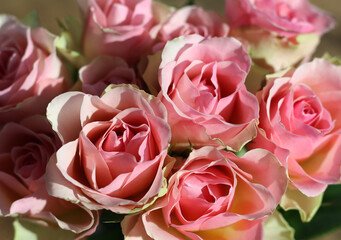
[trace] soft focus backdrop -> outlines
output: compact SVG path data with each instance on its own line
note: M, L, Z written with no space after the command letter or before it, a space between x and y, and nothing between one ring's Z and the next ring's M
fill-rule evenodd
M15 15L20 18L25 16L32 11L36 10L38 13L41 25L56 34L60 33L56 19L68 16L79 17L79 12L77 7L76 0L10 0L12 1L1 0L0 5L0 13L7 13ZM323 55L323 53L328 52L333 56L341 57L341 0L311 0L312 3L330 13L338 22L335 29L331 31L324 36L315 56L319 57ZM203 0L196 0L207 8L220 9L222 15L224 0L215 0L213 5L213 1ZM340 230L320 238L315 239L317 240L337 240L341 239L341 230ZM163 0L166 2L174 5L179 4L183 4L187 0Z
M79 12L77 8L76 0L13 0L9 1L1 0L0 5L0 12L13 14L19 17L23 17L30 12L36 10L39 14L41 25L47 28L54 33L58 33L59 31L56 19L65 16L70 16L79 17ZM317 51L316 56L320 56L326 51L335 56L341 56L341 0L311 0L312 3L330 13L336 19L338 23L335 29L326 34L322 39L320 46ZM220 13L222 14L224 0L214 0L214 2L206 0L196 0L208 8L214 8L219 9ZM179 4L183 4L187 0L163 0L166 2L174 5ZM220 8L215 7L220 5Z

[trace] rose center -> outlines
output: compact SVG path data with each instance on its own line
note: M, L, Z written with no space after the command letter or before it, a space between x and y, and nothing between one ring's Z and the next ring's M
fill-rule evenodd
M302 122L307 125L308 125L317 129L321 132L328 132L333 126L331 117L329 113L323 106L319 99L314 93L311 89L304 85L298 85L294 87L293 106L293 114L296 119Z
M196 93L192 96L188 96L188 90L184 91L180 88L179 90L184 101L193 108L200 112L204 113L211 114L215 111L216 104L219 97L218 86L217 80L215 75L216 71L216 66L213 62L213 64L209 64L202 66L201 72L195 71L196 70L186 72L188 78L191 82L195 89Z
M197 174L192 174L185 179L181 188L181 197L179 203L181 213L184 218L188 221L194 221L204 215L209 214L215 214L226 210L226 200L229 194L230 194L231 184L229 180L225 174L219 170L215 169L210 169L207 173ZM198 206L194 209L193 206Z
M309 124L311 124L314 120L318 113L318 109L315 109L314 103L308 99L306 100L295 103L294 108L294 113L295 117L301 119L304 123Z
M39 143L30 143L23 146L14 147L11 152L11 157L14 163L14 172L22 181L26 183L29 188L33 191L35 191L33 182L38 181L45 173L46 165L49 159L52 154L49 150L49 146L40 145Z
M102 147L103 150L109 152L116 152L123 151L125 150L124 141L127 137L127 133L123 126L122 126L115 128L110 131L104 141Z
M113 157L115 155L124 153L134 157L135 161L139 162L142 159L147 158L155 156L156 152L152 150L148 152L149 148L147 142L152 140L147 138L150 133L149 128L144 115L142 115L140 110L130 112L130 115L125 116L123 120L118 118L112 123L110 127L106 129L104 135L98 138L92 140L98 148L105 152L105 156L109 156ZM141 148L146 150L142 152ZM153 145L152 149L156 149Z

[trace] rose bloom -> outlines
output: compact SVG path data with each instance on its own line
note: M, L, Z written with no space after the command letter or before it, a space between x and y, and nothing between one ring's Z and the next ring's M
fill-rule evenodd
M252 53L253 62L257 65L273 72L279 71L295 65L302 61L308 62L318 45L323 34L334 27L335 21L327 14L310 4L308 0L295 0L297 1L286 0L226 0L226 16L231 29L231 35L242 41L245 48Z
M231 152L220 151L212 147L205 147L192 151L182 167L169 179L168 190L167 194L143 214L126 216L121 224L123 233L127 239L131 237L135 239L193 239L197 240L220 239L262 239L263 233L263 220L274 211L286 188L287 182L285 168L281 166L276 157L266 150L260 149L249 151L242 157L238 157Z
M226 0L225 11L226 16L229 20L229 25L234 29L240 27L254 25L258 26L269 31L274 32L281 36L288 38L296 36L299 34L308 33L315 33L321 35L335 26L335 22L331 17L312 5L306 0L298 0L294 1L288 0L273 0L269 1L263 0Z
M49 180L48 192L54 196L71 200L75 202L79 202L90 209L107 209L117 213L129 213L138 211L152 203L158 196L164 184L163 169L170 138L170 129L166 121L166 110L160 100L132 87L116 86L106 92L101 98L79 92L69 92L56 97L48 106L47 113L49 120L65 144L58 151L52 163L48 165L47 172Z
M217 37L227 37L229 30L229 28L224 19L217 14L216 12L212 11L206 11L202 8L197 6L186 6L174 11L172 15L162 24L158 34L158 41L160 41L162 46L164 46L166 42L175 38L181 36L185 35L198 34L206 38ZM157 48L161 48L160 46Z
M122 59L113 57L105 56L99 56L87 65L82 67L79 72L80 79L82 83L82 92L94 95L100 96L108 85L113 84L133 84L142 87L141 81L137 78L135 74L134 69L130 68L126 62Z
M314 61L302 65L298 68L270 76L264 89L257 94L260 104L260 127L266 132L254 140L253 146L280 152L277 156L287 167L288 175L293 186L308 196L316 196L324 192L328 184L336 183L340 181L341 147L341 110L339 106L341 99L341 66L336 66L323 59L315 59ZM265 136L277 146L267 147L263 145Z
M139 0L135 1L121 0L77 0L85 18L85 24L83 32L82 43L83 51L86 57L91 59L100 55L108 55L120 57L130 63L134 63L139 60L140 56L148 52L152 45L155 37L151 30L154 25L154 21L152 13L152 0Z
M0 125L10 121L14 121L18 122L28 115L39 114L45 114L46 107L49 101L57 95L65 91L70 87L68 75L60 60L58 59L54 45L54 37L44 29L40 28L33 30L19 23L17 19L13 16L7 15L0 15Z
M48 195L45 182L45 168L50 158L61 145L59 138L54 132L46 118L40 115L36 115L27 118L18 123L11 122L4 125L0 132L0 171L1 193L0 214L7 217L17 215L48 226L54 228L58 227L67 230L69 230L82 236L93 233L98 223L98 214L66 201Z
M178 38L168 42L163 51L161 64L159 70L159 82L161 89L159 95L168 110L168 121L172 129L172 143L179 147L191 145L195 147L202 145L222 145L237 151L247 142L256 136L256 128L258 116L258 103L256 97L245 89L244 81L251 64L249 55L244 51L240 42L232 38L217 38L207 39L198 35L191 35Z

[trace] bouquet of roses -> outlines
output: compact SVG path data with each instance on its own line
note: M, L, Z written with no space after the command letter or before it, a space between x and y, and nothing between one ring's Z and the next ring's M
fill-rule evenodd
M0 15L0 217L2 239L168 239L214 240L219 239L297 239L314 236L341 225L339 213L341 149L341 60L327 55L315 59L311 58L323 34L335 27L334 19L305 0L225 0L219 7L226 9L223 16L192 1L176 6L153 0L77 0L82 15L80 19L67 18L59 21L61 33L58 37L38 26L34 13L21 20L9 15Z

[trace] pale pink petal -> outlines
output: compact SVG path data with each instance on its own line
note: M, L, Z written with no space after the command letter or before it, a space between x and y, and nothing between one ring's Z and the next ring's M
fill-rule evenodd
M188 45L195 44L201 42L205 38L199 35L189 35L191 36L181 37L177 38L172 41L167 42L167 43L162 52L162 60L160 65L160 69L164 68L169 63L177 60L177 56L180 50Z
M75 140L78 136L81 129L80 111L85 94L78 92L68 92L58 96L52 100L49 104L47 108L47 116L52 126L54 131L56 131L63 142L66 143L70 141Z
M154 238L149 237L146 233L142 220L141 215L128 215L126 216L125 216L121 223L122 232L126 240L151 240Z
M105 160L101 155L94 144L87 138L82 131L79 138L79 159L77 159L82 166L82 170L83 170L88 183L90 187L94 189L98 189L110 183L113 179L110 173L110 171ZM87 125L85 126L85 130L88 127L93 127Z
M53 196L58 198L67 199L72 202L77 203L80 199L84 202L89 202L89 199L85 198L80 190L77 185L74 185L74 183L68 179L64 177L66 165L64 168L57 167L57 161L56 154L52 155L48 164L47 164L45 177L46 181L46 187L49 194ZM69 145L77 147L77 142L71 142ZM67 144L63 146L67 146ZM78 185L82 186L81 184Z
M294 186L298 188L303 194L307 196L312 197L316 196L322 193L326 190L328 184L326 183L316 181L313 177L308 175L295 159L294 159L289 156L288 161L288 169L289 177Z
M288 181L286 174L286 170L280 163L278 159L274 155L267 151L263 149L255 149L249 151L245 153L242 157L238 158L231 154L225 153L233 162L237 164L239 168L248 173L252 175L252 182L260 184L266 187L272 194L275 198L278 204L280 200L286 189ZM264 174L265 171L268 174Z
M0 197L0 211L1 215L6 215L11 213L10 209L13 202L30 194L30 193L26 187L20 183L17 179L10 175L6 173L2 172L0 172L1 191L0 192L1 196ZM11 183L10 185L7 183Z

